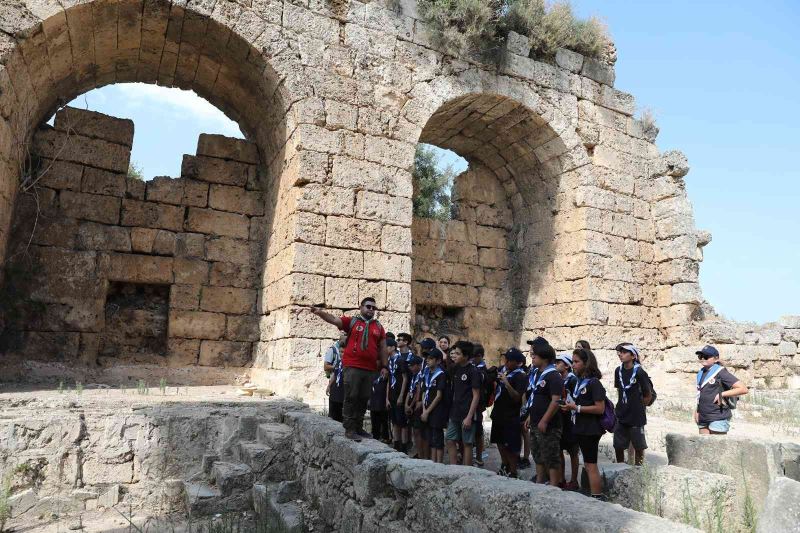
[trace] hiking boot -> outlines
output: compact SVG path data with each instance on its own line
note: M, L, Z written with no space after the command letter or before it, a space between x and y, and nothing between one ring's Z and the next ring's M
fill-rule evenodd
M608 501L606 496L603 494L596 494L598 495L592 494L591 497L600 501L606 502Z
M345 437L356 442L360 442L362 441L362 437L356 432L352 430L347 430L345 433Z
M567 491L577 491L579 490L579 486L577 482L575 481L571 481L567 483L566 483L563 489Z
M373 438L372 434L363 430L360 430L356 432L358 436L359 436L363 439L373 439Z

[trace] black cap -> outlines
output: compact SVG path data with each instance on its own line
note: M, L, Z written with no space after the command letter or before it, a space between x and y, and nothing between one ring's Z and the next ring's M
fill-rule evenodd
M393 338L387 338L386 341L386 345L392 347L396 347L397 345L397 343L395 339Z
M434 347L424 352L424 355L427 359L427 357L431 357L442 360L444 356L442 352L438 348Z
M425 338L419 343L423 351L428 351L432 349L437 347L436 341L434 339L430 338Z
M719 352L714 346L710 345L706 345L700 350L696 352L695 351L696 355L702 355L708 357L719 357Z
M421 365L423 362L422 358L418 356L414 355L408 359L407 364L410 366Z
M549 345L549 342L541 336L537 336L536 338L532 340L528 340L527 343L528 344L532 346L541 345Z
M517 348L511 348L506 351L504 355L507 361L515 361L524 364L526 361L525 355Z

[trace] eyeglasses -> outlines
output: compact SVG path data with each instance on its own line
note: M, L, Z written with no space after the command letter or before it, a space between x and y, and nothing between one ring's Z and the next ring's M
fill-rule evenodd
M377 310L377 306L373 305L366 304L365 307L368 310Z
M716 356L711 355L703 354L702 354L698 354L698 359L701 360L705 360L710 359Z

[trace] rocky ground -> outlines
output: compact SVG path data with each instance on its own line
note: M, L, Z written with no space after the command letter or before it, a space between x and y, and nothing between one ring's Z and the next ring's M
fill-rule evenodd
M205 403L224 403L229 406L252 406L263 402L261 397L241 397L236 388L225 386L210 387L112 388L100 385L86 384L81 391L74 388L51 389L9 388L0 391L0 417L7 419L19 418L27 413L73 413L80 410L88 419L94 413L129 412L158 405L174 406L185 404L197 407ZM145 509L125 508L119 505L111 509L97 509L66 517L53 511L31 518L9 520L8 531L29 532L49 532L79 530L96 532L165 531L183 532L218 531L232 533L239 530L259 531L248 514L225 516L187 522L185 517L176 515L156 518ZM731 432L732 436L757 436L774 440L799 443L796 405L800 395L797 391L753 391L746 401L741 402ZM647 461L655 465L666 465L666 433L697 434L691 419L691 398L674 395L660 398L650 413L647 434L649 446ZM484 469L495 471L500 467L496 448L488 446ZM603 461L611 462L611 435L606 435L601 442ZM534 474L532 469L523 470L521 477L528 479ZM314 523L312 510L308 509L306 516ZM317 530L325 529L319 524Z

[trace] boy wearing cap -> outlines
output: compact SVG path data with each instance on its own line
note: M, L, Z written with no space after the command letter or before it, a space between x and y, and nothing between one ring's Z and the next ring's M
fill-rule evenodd
M532 361L528 384L526 408L528 419L526 424L530 429L532 455L536 465L536 483L545 483L549 473L549 483L553 486L558 486L561 481L561 454L560 443L562 428L561 417L558 413L563 385L563 381L554 364L556 354L551 345L530 341Z
M387 377L379 373L373 382L369 405L372 434L373 438L391 445L391 437L389 423L389 415L386 406L386 400Z
M473 350L472 363L479 372L481 376L481 390L479 403L475 418L476 427L475 442L475 464L480 467L484 466L483 458L484 446L484 436L483 419L484 413L488 406L488 383L489 379L487 367L484 360L485 352L483 345L479 343L474 343Z
M491 416L492 422L490 441L496 444L501 457L502 465L498 474L514 478L518 478L518 464L521 441L520 410L528 381L525 372L520 368L525 362L525 357L521 351L515 348L511 348L504 353L505 366L497 373L497 384Z
M458 341L452 347L449 354L454 366L450 369L451 395L449 405L449 422L447 427L446 438L450 464L458 464L458 442L463 445L463 464L471 467L473 456L472 451L475 434L475 426L474 419L480 397L481 376L478 370L470 363L473 347L472 343L465 341Z
M614 385L618 392L618 399L615 410L617 421L614 428L613 443L617 462L621 463L625 462L625 451L631 444L634 449L634 464L640 466L644 460L644 452L647 447L645 436L646 414L646 405L650 404L652 393L650 385L650 378L639 362L639 351L632 343L622 343L615 348L621 364L616 368Z
M573 425L571 414L562 410L562 433L560 443L561 452L560 456L562 476L562 488L569 490L578 490L579 448ZM562 353L556 357L556 369L562 377L563 384L561 399L561 405L573 400L572 395L578 380L572 370L572 355L568 353ZM571 469L570 482L566 483L565 471L564 450L569 454Z
M702 350L695 352L701 364L701 368L697 375L696 381L697 395L697 407L693 418L698 426L700 434L725 434L730 430L731 406L737 401L732 399L748 393L748 387L719 363L719 352L714 346L706 345Z
M406 397L405 412L407 417L413 443L417 452L414 458L426 458L425 454L426 452L423 432L424 426L420 418L422 411L422 388L427 370L423 352L423 357L412 356L409 362L409 368L411 379Z
M394 442L394 448L398 451L406 453L408 449L408 421L405 411L405 403L409 382L409 372L406 357L397 350L397 344L396 340L387 339L386 344L390 351L388 368L389 372L386 399L386 406L390 417Z
M445 396L447 388L447 376L444 370L440 367L443 357L442 351L434 347L426 355L426 366L427 370L424 374L421 392L423 409L420 418L423 425L422 435L426 452L423 458L427 458L442 464L444 460L444 431L448 421L448 414L445 403Z

